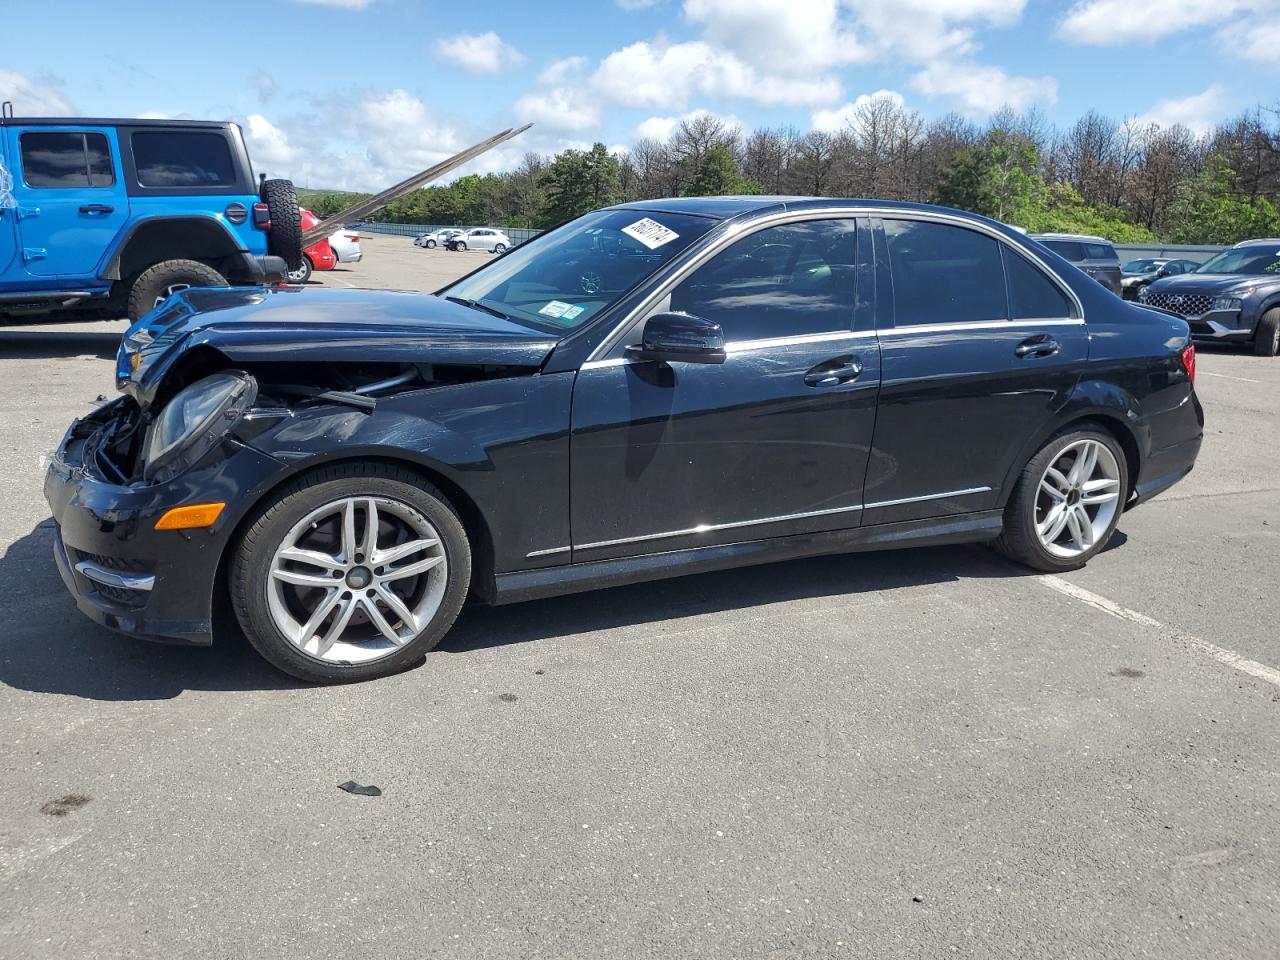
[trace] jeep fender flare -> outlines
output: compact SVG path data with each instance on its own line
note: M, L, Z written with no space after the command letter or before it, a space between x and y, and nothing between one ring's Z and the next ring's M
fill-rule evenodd
M123 233L118 235L110 251L100 263L97 275L100 279L116 281L122 279L121 264L126 250L139 233L158 225L170 226L184 224L196 225L202 231L216 230L220 238L214 242L220 244L226 242L219 256L230 257L249 254L248 250L226 224L211 214L159 214L144 216L130 222Z

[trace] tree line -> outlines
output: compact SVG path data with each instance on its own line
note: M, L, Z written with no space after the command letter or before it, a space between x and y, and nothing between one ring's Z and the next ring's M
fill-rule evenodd
M932 202L980 213L1030 230L1097 233L1115 241L1226 244L1280 232L1280 104L1252 109L1206 133L1114 119L1092 110L1067 129L1054 128L1039 112L1000 111L982 125L952 114L931 121L888 95L861 100L836 132L770 128L745 131L707 113L681 120L667 139L641 138L626 152L611 153L599 142L587 150L570 149L552 156L528 153L514 171L462 177L447 185L427 187L387 206L373 220L440 224L484 224L545 228L604 205L659 197L734 194L792 194ZM337 211L360 195L325 191L300 191L304 204L322 217Z

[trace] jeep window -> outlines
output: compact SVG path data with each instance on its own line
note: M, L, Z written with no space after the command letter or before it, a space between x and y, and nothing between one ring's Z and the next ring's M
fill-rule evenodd
M607 209L588 214L523 243L484 268L444 289L442 295L479 304L482 309L501 312L515 321L544 331L565 332L579 327L600 314L713 227L717 221L703 217L653 211Z
M20 139L23 179L28 186L35 188L75 188L112 186L115 181L110 151L106 137L102 133L42 132L22 134Z
M1280 243L1232 249L1222 252L1191 272L1210 274L1228 274L1255 275L1280 273Z
M237 182L237 174L226 139L221 133L189 131L140 131L133 134L131 141L139 185L144 187L167 188L184 187L201 188L231 186Z

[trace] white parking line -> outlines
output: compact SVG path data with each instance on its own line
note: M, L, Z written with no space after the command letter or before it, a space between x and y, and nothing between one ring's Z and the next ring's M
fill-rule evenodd
M1264 381L1228 375L1202 370L1198 371L1201 375L1231 380L1239 382L1255 383L1256 384L1263 383Z
M1205 654L1218 662L1280 688L1280 670L1265 665L1245 658L1233 651L1218 646L1203 639L1168 626L1146 615L1122 606L1108 599L1053 575L1044 575L1037 578L1046 586L1067 596L1080 601L1117 618L1159 630L1198 652Z

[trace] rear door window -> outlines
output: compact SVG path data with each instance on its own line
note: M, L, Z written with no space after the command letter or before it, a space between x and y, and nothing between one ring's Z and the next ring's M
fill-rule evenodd
M994 238L962 227L926 221L884 220L884 227L891 266L895 307L895 326L982 322L1008 319L1004 271L999 244Z
M169 131L140 131L133 134L131 140L138 181L141 186L159 188L191 187L202 188L232 186L237 182L236 171L226 138L221 133L184 130Z
M110 149L105 134L90 132L30 132L21 134L20 145L24 183L33 188L66 188L111 187L115 181Z
M1003 251L1009 288L1010 305L1014 319L1052 319L1073 317L1075 313L1072 303L1058 285L1028 259L1006 247Z

